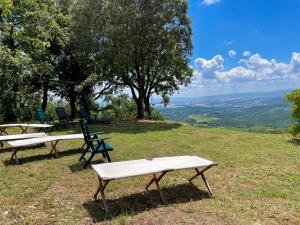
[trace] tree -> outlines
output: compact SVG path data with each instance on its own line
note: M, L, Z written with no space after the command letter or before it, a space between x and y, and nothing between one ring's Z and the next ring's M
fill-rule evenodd
M79 10L76 10L74 22L76 21L77 27L75 35L70 35L80 41L77 46L79 51L79 56L95 69L99 83L103 85L103 81L113 84L113 87L128 88L137 106L137 118L142 120L146 116L151 117L150 97L154 94L162 96L166 104L168 100L168 95L172 95L176 91L183 85L187 85L190 81L192 74L192 70L189 66L189 59L192 50L191 37L191 30L190 19L187 15L188 6L187 1L183 0L130 0L126 1L118 0L86 0L88 1L79 0Z
M60 12L58 8L55 0L6 0L1 2L0 7L1 18L0 23L0 32L1 56L0 71L2 81L0 85L2 90L8 92L0 96L0 104L6 104L0 108L5 107L4 120L14 121L24 113L24 107L30 107L31 102L36 102L39 97L40 82L40 78L53 75L53 63L55 63L55 59L50 51L51 41L55 38L59 44L63 44L66 34L63 26L65 18Z
M80 69L83 82L76 86L76 90L80 97L80 103L86 111L95 108L94 100L105 98L116 92L117 88L115 84L115 77L111 72L110 66L104 59L103 54L105 50L104 31L103 32L105 19L102 13L102 1L92 0L78 0L73 6L71 11L72 19L70 27L70 54Z
M169 99L165 96L171 95L180 88L181 85L187 85L190 81L192 74L192 70L189 65L189 59L192 49L190 19L187 14L188 6L187 2L183 0L130 0L126 1L118 0L112 1L105 1L105 11L108 12L107 19L107 35L109 42L107 58L112 62L113 70L122 82L122 84L130 89L133 98L137 106L137 118L142 120L145 116L145 111L151 117L150 99L153 94L161 95L165 101Z
M285 102L291 103L292 111L292 117L296 122L297 120L297 124L293 124L289 126L289 133L290 133L294 136L295 136L300 133L300 89L296 89L286 95L285 100Z

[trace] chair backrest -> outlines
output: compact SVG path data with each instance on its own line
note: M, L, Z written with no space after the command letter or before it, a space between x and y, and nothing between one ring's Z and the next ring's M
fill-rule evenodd
M67 115L64 107L57 107L56 109L56 113L60 121L66 121L67 119Z
M42 124L46 123L47 119L47 117L45 113L41 108L37 108L36 111L36 117L39 122L40 120L41 125Z
M86 110L82 109L80 111L80 115L83 120L89 121L90 118L88 112Z
M92 143L93 141L89 131L88 124L86 120L85 119L81 119L80 122L81 129L86 143L88 147L92 148L93 150L93 147Z

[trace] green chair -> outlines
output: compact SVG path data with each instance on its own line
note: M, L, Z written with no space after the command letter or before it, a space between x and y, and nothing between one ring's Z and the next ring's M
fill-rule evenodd
M96 115L95 115L92 117L86 110L82 109L80 111L80 115L82 119L86 120L89 124L95 123L108 125L112 122L110 120L106 119L98 119Z
M69 118L68 114L66 112L64 107L57 107L56 109L56 113L59 119L59 124L65 126L72 125L72 123L70 122L72 122Z
M54 121L51 117L47 117L44 111L42 110L44 109L38 108L36 110L36 117L38 121L42 124L47 124L54 125Z
M96 135L101 134L103 134L103 132L90 133L89 130L88 126L87 121L83 120L80 120L80 123L81 127L84 137L87 147L81 156L79 160L79 161L83 160L85 161L84 168L86 168L90 163L95 154L100 153L102 154L103 158L106 158L108 162L112 162L111 161L108 151L113 151L113 148L108 144L104 142L106 140L111 138L100 138ZM91 152L90 158L86 159L85 156L87 152Z

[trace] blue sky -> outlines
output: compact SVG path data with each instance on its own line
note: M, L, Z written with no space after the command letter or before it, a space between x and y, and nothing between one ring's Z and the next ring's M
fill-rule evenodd
M300 86L300 0L190 0L190 5L189 14L192 19L193 37L193 44L194 48L191 60L191 65L194 69L194 76L192 80L192 84L180 91L179 96L198 96L229 93L248 92L256 92L295 88Z

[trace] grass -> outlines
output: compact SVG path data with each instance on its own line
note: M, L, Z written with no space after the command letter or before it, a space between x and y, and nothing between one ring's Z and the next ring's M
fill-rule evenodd
M279 134L261 134L233 131L222 129L210 129L194 127L182 124L162 122L149 122L127 123L114 123L110 126L91 126L92 130L105 130L113 138L109 141L115 149L111 155L112 161L117 161L162 156L185 155L195 155L215 161L220 165L207 171L207 176L214 193L214 197L209 197L203 184L199 178L195 183L196 187L187 183L186 178L192 176L194 172L190 170L170 173L161 182L167 205L161 204L158 193L154 190L148 194L144 193L144 186L150 178L149 176L114 181L109 184L106 191L111 212L107 215L100 209L100 203L92 201L92 196L97 186L96 176L92 169L83 170L79 161L81 140L61 142L58 146L59 158L50 160L46 157L50 149L49 143L43 147L30 148L19 152L20 165L10 164L8 160L12 152L7 145L0 152L0 203L0 224L91 224L95 223L112 224L300 224L300 150L298 142L291 141L289 135ZM52 134L62 134L79 132L79 127L56 131ZM9 133L19 133L18 129L10 129Z

